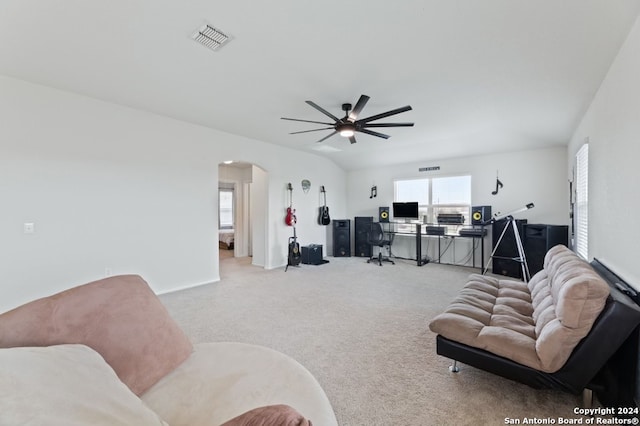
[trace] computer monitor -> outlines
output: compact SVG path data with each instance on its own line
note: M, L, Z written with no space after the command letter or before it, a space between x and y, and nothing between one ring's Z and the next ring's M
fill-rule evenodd
M394 219L419 219L419 209L418 202L393 202L392 206L393 214Z

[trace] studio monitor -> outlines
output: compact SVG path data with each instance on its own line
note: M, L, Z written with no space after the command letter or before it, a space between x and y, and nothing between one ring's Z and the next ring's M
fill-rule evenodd
M491 219L492 215L491 206L473 206L471 212L471 225L481 225L485 223Z
M379 222L389 222L390 207L379 207Z

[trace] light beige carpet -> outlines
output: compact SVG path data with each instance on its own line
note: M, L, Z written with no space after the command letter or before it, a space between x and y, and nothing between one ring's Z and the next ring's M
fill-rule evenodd
M470 274L479 269L433 264L417 267L414 262L400 261L395 265L369 265L364 258L328 258L330 263L317 266L305 265L268 271L250 265L249 258L221 260L221 282L161 296L163 302L194 342L221 341L237 341L265 345L290 355L308 368L323 386L335 410L340 425L504 425L507 419L575 417L572 410L581 403L579 397L559 392L536 390L465 365L457 375L448 371L451 361L436 354L435 336L428 328L428 322L449 304Z

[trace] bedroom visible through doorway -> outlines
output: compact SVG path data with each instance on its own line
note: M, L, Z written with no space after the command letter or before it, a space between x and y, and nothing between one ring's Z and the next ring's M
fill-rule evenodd
M265 267L266 263L266 252L265 248L266 234L266 223L264 219L266 215L268 179L267 173L257 165L239 161L218 164L218 193L215 199L218 204L218 218L219 260L235 258L250 258L252 265Z
M234 252L233 254L235 233L234 224L235 197L234 184L227 182L218 182L218 229L219 234L218 243L220 251L220 258L234 257Z
M235 234L234 227L234 211L235 199L234 188L235 184L231 183L221 182L219 184L218 200L219 212L218 217L220 259L234 257L234 238Z

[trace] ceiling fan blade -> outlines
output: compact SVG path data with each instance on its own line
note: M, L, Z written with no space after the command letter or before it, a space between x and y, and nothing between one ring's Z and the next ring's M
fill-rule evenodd
M315 129L300 131L289 133L290 134L298 134L312 132L319 131L323 130L334 129L334 127L328 127L324 128Z
M337 133L339 132L335 131L333 132L332 133L317 141L317 143L322 142L327 139L331 137Z
M350 136L349 139L350 143L352 144L356 143L356 140L354 136Z
M291 118L281 117L281 119L286 120L292 121L303 122L328 125L332 125L335 123L329 123L316 121L308 120L297 119Z
M404 112L411 110L412 110L411 106L406 106L404 107L398 108L390 111L372 116L359 120L358 119L358 123L365 123L387 117Z
M335 121L338 122L340 119L335 116L318 105L311 101L304 101L308 104L319 111L331 118Z
M370 98L369 97L365 95L361 95L356 104L349 114L349 116L348 117L350 121L354 122L357 118L359 114L362 110Z
M364 133L379 137L385 139L387 139L391 136L384 134L380 133L369 130L362 128L364 129L360 129L357 131Z
M363 127L369 128L374 127L410 127L414 126L414 123L410 123L405 123L367 123L362 126Z

